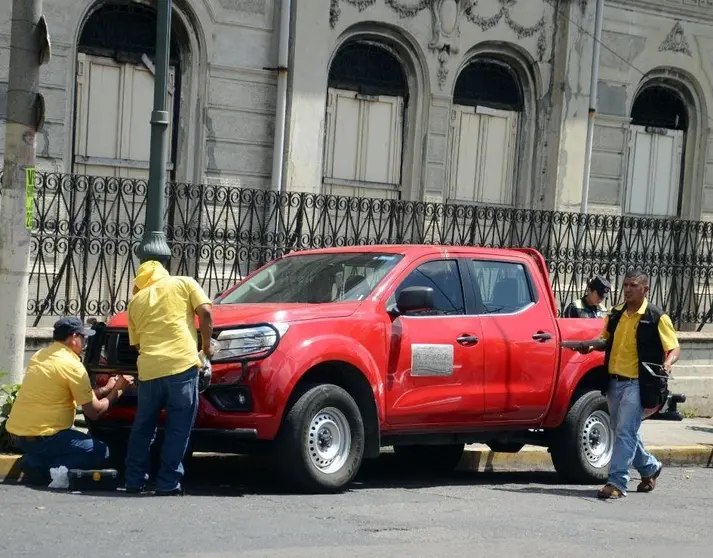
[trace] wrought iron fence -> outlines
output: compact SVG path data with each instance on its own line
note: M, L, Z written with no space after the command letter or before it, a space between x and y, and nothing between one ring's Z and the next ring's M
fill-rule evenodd
M595 274L608 275L614 286L613 303L619 299L624 272L636 266L651 274L651 300L665 308L677 325L713 323L713 223L488 207L345 197L306 193L281 193L224 186L179 183L166 185L166 231L172 252L171 273L194 276L213 296L274 257L294 250L333 246L413 243L507 247L533 247L544 253L561 310L582 292L589 277ZM36 325L41 318L68 314L103 318L123 310L130 296L133 275L138 263L134 254L144 229L146 182L141 180L37 172L28 312Z

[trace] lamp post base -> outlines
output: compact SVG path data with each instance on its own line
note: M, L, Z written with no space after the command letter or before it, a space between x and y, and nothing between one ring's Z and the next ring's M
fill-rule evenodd
M163 264L167 264L171 257L171 251L166 239L165 233L161 231L146 231L143 236L141 242L135 252L141 263L152 260L157 261Z

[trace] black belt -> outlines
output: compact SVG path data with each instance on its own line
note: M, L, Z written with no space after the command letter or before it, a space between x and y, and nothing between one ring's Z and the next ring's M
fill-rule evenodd
M617 381L629 381L629 382L638 380L638 378L632 378L619 375L615 374L610 374L611 378Z

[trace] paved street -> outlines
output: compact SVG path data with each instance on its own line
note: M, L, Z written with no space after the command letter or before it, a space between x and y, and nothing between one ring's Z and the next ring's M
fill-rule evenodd
M440 479L406 478L395 470L388 458L366 468L349 492L332 496L281 495L269 469L258 463L231 458L203 460L191 470L191 494L183 498L129 497L122 493L85 495L50 492L0 484L0 556L191 556L207 557L240 556L314 557L369 556L473 556L497 552L517 556L568 556L694 557L708 555L713 544L713 469L666 469L654 494L644 495L633 492L622 502L599 502L594 496L595 487L561 486L551 473L493 474L463 473Z

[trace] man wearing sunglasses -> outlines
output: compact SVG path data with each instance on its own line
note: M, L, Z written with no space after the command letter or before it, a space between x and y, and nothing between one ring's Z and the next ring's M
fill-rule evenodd
M107 445L80 431L73 429L77 405L81 406L86 417L94 421L107 411L111 405L121 397L125 388L134 381L129 377L119 376L111 379L104 387L93 390L86 370L80 358L86 338L93 335L94 331L85 327L80 319L73 317L59 319L54 325L53 343L34 354L29 363L16 399L6 425L15 446L23 452L23 477L28 484L48 485L50 481L49 469L65 465L68 469L100 469L109 455Z

